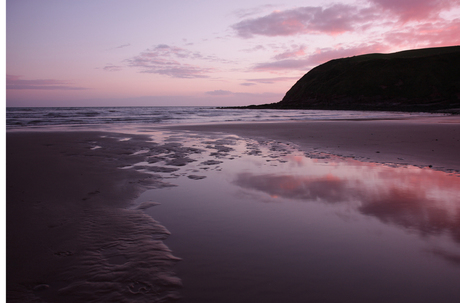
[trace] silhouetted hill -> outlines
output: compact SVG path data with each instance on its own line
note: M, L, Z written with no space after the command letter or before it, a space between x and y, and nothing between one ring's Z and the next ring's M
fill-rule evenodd
M425 111L430 111L448 110L452 112L460 110L460 46L411 50L388 54L370 54L332 60L313 68L299 80L286 94L281 102L256 106L249 106L249 108L304 109L355 110Z

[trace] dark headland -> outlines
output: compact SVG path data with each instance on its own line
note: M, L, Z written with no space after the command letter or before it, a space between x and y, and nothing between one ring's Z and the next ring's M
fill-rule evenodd
M252 105L239 108L272 109L308 109L331 110L364 110L440 112L460 113L460 46L451 46L410 50L387 54L376 53L331 60L312 69L296 82L280 102L260 105Z

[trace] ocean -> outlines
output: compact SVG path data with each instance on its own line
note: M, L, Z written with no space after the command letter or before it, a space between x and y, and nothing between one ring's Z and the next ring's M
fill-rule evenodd
M7 129L30 127L53 126L65 125L63 126L122 124L178 124L201 123L242 122L268 121L311 120L352 119L375 119L404 118L418 116L438 116L443 114L395 112L351 111L311 110L305 110L231 109L198 106L180 107L163 107L153 106L151 107L7 107L6 112L6 123Z

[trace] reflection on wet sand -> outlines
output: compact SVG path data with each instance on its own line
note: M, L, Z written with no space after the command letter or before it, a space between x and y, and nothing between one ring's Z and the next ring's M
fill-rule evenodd
M422 235L437 235L448 234L456 243L460 245L460 176L434 170L415 167L391 167L379 164L361 162L350 159L328 165L334 168L322 172L314 173L317 165L325 164L324 160L302 161L297 158L293 162L305 172L296 171L292 174L257 174L249 172L243 172L236 175L233 183L243 188L263 192L269 195L273 198L280 197L305 201L315 201L334 204L339 203L348 203L352 209L362 214L375 217L384 222L415 231ZM460 256L435 249L433 253L460 264Z
M406 167L365 162L331 155L318 151L305 152L295 146L275 141L258 141L236 137L223 138L218 134L211 137L194 137L182 143L203 151L189 155L195 162L189 162L168 177L178 186L144 193L138 202L153 201L161 204L146 212L169 229L172 235L165 243L182 261L177 264L177 274L183 282L182 294L185 302L425 302L457 302L460 297L458 282L460 258L459 221L459 199L460 177L443 172L411 166ZM138 166L144 170L149 165L144 163ZM154 166L167 165L159 160ZM168 154L156 156L169 159Z

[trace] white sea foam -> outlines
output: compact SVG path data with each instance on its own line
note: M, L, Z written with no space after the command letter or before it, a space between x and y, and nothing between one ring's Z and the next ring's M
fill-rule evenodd
M8 128L25 127L66 125L89 125L126 124L172 124L195 123L230 122L271 121L301 120L360 119L399 118L418 116L430 116L434 114L423 113L383 112L359 111L302 110L234 109L226 109L211 107L51 107L17 108L9 107L6 111L6 124Z

